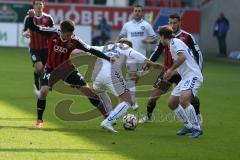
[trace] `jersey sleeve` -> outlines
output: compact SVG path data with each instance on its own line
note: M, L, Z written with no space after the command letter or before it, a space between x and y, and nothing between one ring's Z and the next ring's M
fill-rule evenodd
M148 37L155 38L156 38L156 35L151 25L149 23L147 26L147 31Z
M91 46L91 48L92 48L99 51L103 52L104 46Z
M23 32L25 32L29 27L29 17L27 15L24 20L23 27Z
M146 59L147 59L145 56L133 49L130 49L128 53L128 57L132 58L139 62L143 63L145 60Z
M188 46L192 51L194 55L194 57L196 60L201 70L202 70L203 66L203 58L202 53L198 45L193 37L193 36L190 35L189 40L188 38L188 42L189 46Z
M127 24L125 23L122 28L122 30L121 30L119 35L125 37L127 37Z
M86 52L88 52L100 58L105 59L109 61L110 59L111 58L107 56L101 51L100 51L95 47L90 46L80 39L76 38L77 42L77 44L76 48L82 50Z
M55 25L54 21L51 15L49 15L49 20L50 18L49 22L50 20L50 25L48 26L53 27Z
M33 21L33 17L29 17L29 28L32 30L45 35L50 36L56 33L57 32L57 28L53 27L44 27L35 25Z
M162 54L164 47L161 43L160 41L159 44L159 45L155 47L154 51L151 55L149 59L151 60L149 61L156 62L161 54Z
M178 56L178 53L183 52L185 52L185 49L183 43L185 43L178 39L172 39L170 43L170 47L173 52L170 53L174 55L174 56Z

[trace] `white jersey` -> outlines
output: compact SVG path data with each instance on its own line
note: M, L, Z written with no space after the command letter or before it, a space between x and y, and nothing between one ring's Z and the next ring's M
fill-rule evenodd
M92 80L94 84L94 89L97 91L101 90L105 90L109 88L113 91L116 96L118 96L125 92L128 88L124 79L123 78L121 70L121 69L124 63L125 64L127 59L130 58L134 59L139 63L143 63L146 58L146 57L141 54L128 46L124 44L116 43L118 44L113 45L113 44L105 46L99 47L92 47L98 50L103 52L106 55L110 57L114 56L116 60L113 64L106 60L97 57L97 61L94 68L92 76Z
M186 79L186 78L194 76L197 77L202 80L203 79L201 71L199 67L194 59L194 57L192 51L188 48L186 44L179 39L177 38L172 38L170 41L170 50L173 60L176 61L178 57L178 53L180 52L185 54L186 58L186 60L177 68L177 72L179 73L182 78L182 79Z
M122 29L120 33L120 36L124 36L125 37L131 41L133 45L133 49L141 53L145 56L146 56L146 44L142 41L145 40L150 37L156 37L156 35L152 27L149 23L142 19L138 22L134 20L132 20L124 24Z

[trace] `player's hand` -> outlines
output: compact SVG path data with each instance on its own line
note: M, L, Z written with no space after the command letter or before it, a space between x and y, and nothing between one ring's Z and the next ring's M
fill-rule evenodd
M29 17L34 17L35 16L35 12L34 9L30 9L27 13L28 13Z
M114 63L116 61L115 57L110 57L110 61L109 59L110 63Z
M164 74L163 78L164 80L168 80L172 77L173 73L174 72L170 69L168 69Z
M23 36L27 38L30 38L31 36L30 32L29 31L25 31L24 33L23 31Z
M148 71L150 68L150 64L146 63L145 63L142 68L144 72L145 71Z
M156 63L154 65L155 70L156 69L163 70L164 69L164 65Z
M142 42L143 44L147 44L148 43L147 39L143 39Z

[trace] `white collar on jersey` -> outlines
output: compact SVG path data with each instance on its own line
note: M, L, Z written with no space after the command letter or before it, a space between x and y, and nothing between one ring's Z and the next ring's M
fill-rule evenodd
M175 36L176 37L180 35L183 31L181 28L179 31Z
M63 40L61 35L60 33L60 38L62 42L67 42L67 40Z
M34 16L35 18L40 19L44 14L45 13L40 13L42 14L38 16L36 15Z
M132 19L132 22L135 23L139 24L139 23L143 22L143 19L139 20L141 21L137 21L134 19Z

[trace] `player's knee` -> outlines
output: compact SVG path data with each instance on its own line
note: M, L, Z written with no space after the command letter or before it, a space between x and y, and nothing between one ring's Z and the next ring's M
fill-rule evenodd
M92 105L97 107L100 103L100 100L95 98L88 98Z
M191 97L192 98L190 94L189 95L187 91L186 93L181 94L179 100L180 105L185 108L189 106L191 101Z
M178 107L179 103L179 99L178 98L174 98L170 97L168 101L168 104L169 108L173 110Z
M34 64L35 72L40 75L41 75L43 69L43 65L39 62L38 62Z
M181 106L184 108L188 107L190 103L189 99L187 98L189 97L180 97L180 101L179 101Z
M149 103L156 103L156 101L157 101L159 97L158 96L154 96L149 98Z
M45 98L47 97L48 92L48 88L46 87L42 87L40 90L40 98L44 99Z
M174 105L176 104L171 101L168 101L168 104L169 108L173 109L177 106Z

